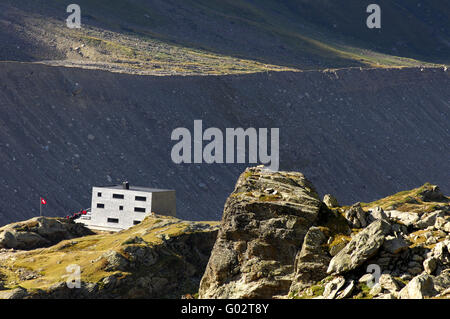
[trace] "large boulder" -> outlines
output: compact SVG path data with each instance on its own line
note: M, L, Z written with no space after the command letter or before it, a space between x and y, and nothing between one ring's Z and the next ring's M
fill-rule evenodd
M382 208L378 206L376 206L376 207L370 210L367 215L367 222L370 223L378 219L380 219L388 221L388 217Z
M308 230L318 218L319 211L323 205L312 185L301 173L291 172L271 172L258 167L247 169L238 180L234 191L227 200L224 209L220 230L207 267L200 285L199 298L271 298L277 295L286 295L289 291L294 273L294 260Z
M437 293L434 287L433 277L427 274L420 274L412 279L399 293L399 299L422 299L425 297L430 297L436 295Z
M83 225L63 218L36 217L29 220L15 223L4 226L0 229L0 248L19 249L28 250L52 245L64 240L93 234L94 233Z
M295 276L292 284L290 290L291 293L295 293L321 280L327 276L326 271L331 258L326 247L327 237L321 229L320 227L311 227L305 237L301 250L297 255L295 261Z
M330 275L331 273L340 274L352 270L360 266L368 259L374 256L383 244L386 236L391 230L391 225L387 222L383 220L376 220L360 232L335 256L331 260L327 271Z
M396 296L398 295L398 293L402 286L402 283L397 280L392 276L389 274L382 274L379 279L378 282L381 288Z

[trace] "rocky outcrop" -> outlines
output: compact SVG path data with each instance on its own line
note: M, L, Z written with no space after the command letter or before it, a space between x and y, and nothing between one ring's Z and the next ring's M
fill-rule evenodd
M369 224L377 219L388 220L388 217L384 211L381 207L378 206L368 212L366 217L367 221Z
M365 213L362 208L360 203L358 202L350 207L345 213L345 217L348 221L351 227L354 228L363 228L367 226L367 222L366 218Z
M414 278L400 291L399 296L400 299L422 299L425 297L430 297L436 295L436 292L434 288L433 278L427 274L423 274Z
M383 220L377 220L359 233L331 260L326 273L332 274L333 273L340 274L355 269L368 259L375 255L378 250L382 245L385 237L391 230L391 225Z
M195 294L197 290L217 235L217 222L198 222L184 221L171 217L155 215L147 218L141 223L129 229L116 233L82 237L64 241L47 248L28 251L18 251L4 250L0 251L0 298L70 298L179 298L184 294ZM70 287L67 282L69 273L67 269L73 266L80 266L80 286L75 289ZM13 290L12 288L25 283L30 289ZM3 270L13 274L2 281Z
M448 231L446 232L449 208L447 199L437 202L425 202L427 190L436 189L430 184L377 201L373 206L357 203L349 207L338 207L327 198L328 205L318 203L312 185L304 180L303 175L286 172L270 173L259 168L251 168L242 174L226 204L220 231L206 270L201 282L199 293L200 298L281 298L292 297L329 299L360 298L388 299L447 296L449 287ZM297 225L296 231L289 225Z
M295 261L295 276L292 284L290 288L290 292L295 294L298 291L310 286L326 277L326 270L331 258L325 244L327 243L327 237L320 227L311 227L306 235L301 249L297 255Z
M324 203L327 207L332 208L340 206L337 200L333 195L329 194L325 194L323 200Z
M0 248L28 250L53 245L63 240L95 234L93 232L81 224L62 218L36 217L26 221L10 224L0 228Z
M284 295L288 293L294 273L294 262L297 252L302 246L305 235L318 217L322 204L311 183L301 173L287 172L270 172L260 168L249 168L240 177L233 192L228 199L225 206L220 230L204 275L201 282L199 292L200 298L269 298L279 295Z

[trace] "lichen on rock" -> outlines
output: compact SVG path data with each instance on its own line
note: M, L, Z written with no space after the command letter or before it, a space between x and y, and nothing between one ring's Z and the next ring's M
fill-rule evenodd
M291 172L271 172L257 167L247 169L238 180L234 191L226 202L222 219L221 227L206 270L201 282L199 293L199 298L271 298L277 295L284 295L288 293L294 276L294 260L303 243L303 239L310 228L318 218L322 204L313 186L301 173ZM267 200L267 195L272 195L272 200Z

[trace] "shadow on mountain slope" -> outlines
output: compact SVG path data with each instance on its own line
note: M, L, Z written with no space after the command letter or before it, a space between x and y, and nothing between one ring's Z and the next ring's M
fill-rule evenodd
M178 127L187 127L192 133L194 120L203 120L203 128L216 127L223 131L227 128L280 128L280 169L302 171L316 185L319 192L335 194L341 203L349 204L355 201L369 201L428 182L440 185L444 193L449 191L449 162L442 159L448 158L449 76L445 69L351 69L332 72L275 72L244 75L154 77L12 62L0 64L0 178L1 224L38 215L39 195L47 197L49 203L45 210L45 215L62 216L90 205L91 186L117 183L126 180L135 185L177 189L177 216L190 220L220 219L224 202L245 164L174 164L171 159L171 150L176 141L171 141L171 132Z
M166 43L223 55L254 60L265 63L303 69L316 69L371 65L409 65L420 62L396 58L396 56L437 63L447 63L450 53L448 24L450 9L447 2L395 0L378 2L382 8L382 28L378 30L367 29L365 22L367 17L366 6L372 2L355 0L338 2L329 0L317 2L307 0L295 1L291 0L281 1L268 0L260 1L224 1L220 0L154 1L133 0L95 1L81 0L77 2L82 8L82 22L86 27L115 32L124 37L133 36L138 38L124 44L118 39L112 39L132 51L134 42L159 40ZM81 41L78 33L74 33L65 27L66 7L71 1L37 1L25 0L20 2L7 0L2 3L1 20L10 39L1 52L3 60L43 60L58 59L62 57L82 59L71 51L70 47L51 42L68 41L75 46ZM20 41L25 41L20 50L13 50ZM52 38L62 32L65 40ZM33 50L36 46L45 46L47 49ZM108 35L101 35L101 40L108 41Z

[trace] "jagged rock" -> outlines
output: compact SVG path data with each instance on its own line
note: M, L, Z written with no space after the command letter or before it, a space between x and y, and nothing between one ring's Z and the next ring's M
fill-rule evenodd
M437 212L426 213L422 215L418 221L413 224L415 225L413 225L415 229L425 229L431 226L435 225L437 219L442 217L446 214L442 211L435 211Z
M403 212L394 210L390 210L385 212L389 219L394 220L392 221L398 222L408 227L413 225L419 221L420 217L417 213Z
M338 201L337 200L334 196L330 194L326 194L325 196L324 194L323 202L330 208L339 207Z
M326 284L325 287L323 295L322 295L324 299L334 299L336 295L343 286L344 286L345 282L345 278L342 276L338 276L331 281Z
M392 254L398 254L408 249L409 245L409 243L404 239L400 237L388 236L387 236L384 241L383 245L383 249L388 252Z
M438 298L449 299L450 299L450 288L447 289L435 296Z
M437 230L440 230L446 233L450 233L450 221L447 219L440 216L439 215L436 219L434 226Z
M326 277L326 272L328 264L331 259L324 245L327 241L327 237L326 236L319 227L311 227L307 233L303 242L302 248L298 254L297 254L294 266L295 268L295 276L290 289L290 293L294 293L312 285L312 284L321 280Z
M423 266L426 273L431 274L436 270L437 264L436 259L434 258L428 258L423 262Z
M399 295L399 299L422 299L425 297L430 297L436 295L436 292L434 288L433 278L427 274L422 274L415 277L400 291Z
M351 227L354 228L363 228L367 226L367 222L365 217L365 213L362 208L360 203L358 202L351 206L345 213L345 217L348 221Z
M43 290L30 289L27 298L62 298L66 299L93 298L178 298L183 294L195 291L198 287L217 235L217 228L216 223L206 228L203 222L197 227L190 222L184 221L172 217L156 216L146 218L138 225L118 233L104 234L78 240L67 241L51 247L27 252L8 252L0 253L0 261L5 255L31 266L30 270L23 268L15 268L14 263L8 263L8 267L13 267L18 283L34 278L39 274L39 281L53 283ZM76 264L87 265L81 268L81 287L76 289L70 289L63 277L54 279L51 271L46 271L60 264ZM164 242L157 240L155 235L162 231L160 225L169 225L163 230L171 233L170 239ZM55 261L57 265L53 265L45 258L40 258L47 254L51 257L57 255ZM86 278L99 278L94 282L89 283L82 281ZM8 286L15 284L9 280ZM111 247L105 252L105 247ZM91 243L87 248L86 243Z
M450 240L447 240L440 242L435 245L431 252L430 257L434 257L434 258L438 263L442 265L446 265L450 264Z
M363 230L356 235L347 245L347 246L331 259L327 272L328 273L335 273L339 274L356 268L364 263L369 258L374 256L383 243L385 236L391 231L391 225L385 221L381 220L376 220Z
M370 210L368 214L367 215L367 221L370 223L378 219L380 219L388 221L388 217L384 211L381 207L378 206L371 210Z
M312 185L301 173L289 172L272 172L258 168L248 168L239 178L234 191L226 201L220 230L207 267L200 285L199 298L270 298L276 295L286 295L289 291L294 276L294 261L298 250L308 230L317 219L321 208L322 204ZM276 195L264 193L266 188L272 188L277 191Z
M358 281L359 283L363 283L364 284L369 285L374 283L374 277L371 273L367 273L363 275Z
M450 233L450 222L448 222L443 226L442 230L446 232L446 233Z
M336 299L341 299L348 298L352 293L354 289L355 285L353 280L350 281L350 282L344 290L340 291L336 297Z
M384 289L390 292L391 294L396 295L401 288L402 287L401 283L400 283L389 274L382 274L380 277L378 282L382 289Z
M434 288L440 293L442 293L450 288L450 268L448 268L444 270L438 275L433 278Z
M377 295L381 294L381 293L383 289L380 284L381 283L376 283L371 289L369 293L369 294L373 296L377 296Z
M4 226L0 229L0 248L11 248L28 250L47 246L58 243L60 241L93 234L93 232L81 224L62 218L36 217L29 220L15 223Z

